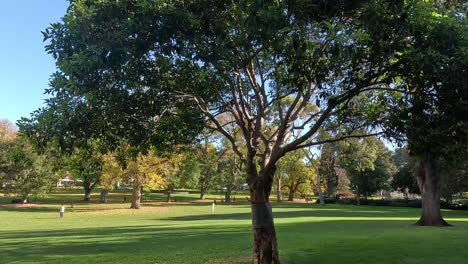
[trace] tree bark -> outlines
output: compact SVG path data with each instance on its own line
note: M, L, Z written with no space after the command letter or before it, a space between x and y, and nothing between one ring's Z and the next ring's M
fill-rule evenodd
M277 186L276 190L277 198L277 202L282 202L282 198L281 187L282 189L281 182L281 177L279 176L276 177L277 181Z
M103 203L107 203L107 199L108 193L109 191L107 189L103 189L101 192L100 197L100 202Z
M232 190L228 189L225 194L225 203L230 203L231 201L231 191Z
M201 189L200 194L200 198L201 200L205 200L206 196L206 193L204 189Z
M324 199L323 197L323 193L321 189L321 178L320 174L318 170L313 162L313 159L309 158L310 162L317 176L317 190L319 197L320 205L325 205Z
M280 263L279 259L278 248L271 206L269 202L269 198L271 191L273 177L263 177L253 176L258 178L250 186L250 197L252 213L253 239L253 264L278 264Z
M361 197L359 190L356 195L356 205L360 206L360 195Z
M130 209L140 209L141 199L141 189L142 185L139 183L134 183L133 188L132 203Z
M88 202L91 201L91 193L95 186L97 185L98 181L96 181L93 183L87 178L89 177L85 177L83 182L83 186L85 191L84 201Z
M288 197L288 201L294 201L295 188L294 190L294 188L290 188L289 194Z
M440 179L436 173L434 169L434 164L428 160L424 160L420 161L416 169L416 175L419 188L420 188L422 201L422 213L421 218L414 224L422 226L449 226L449 224L443 219L440 208Z

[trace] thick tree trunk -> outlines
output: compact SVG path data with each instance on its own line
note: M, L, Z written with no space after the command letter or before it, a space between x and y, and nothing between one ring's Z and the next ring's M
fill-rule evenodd
M86 193L85 191L84 201L88 202L91 201L91 193L92 192L88 191Z
M443 219L440 208L440 180L433 167L432 161L425 160L419 162L416 172L417 181L421 192L422 204L422 214L420 219L416 223L416 225L427 226L449 226L449 224Z
M276 176L277 182L277 186L276 190L277 198L277 202L282 202L282 198L281 187L282 189L281 182L281 178L279 175L277 178Z
M360 206L360 195L361 197L359 190L356 195L356 205Z
M93 184L87 177L85 177L83 182L83 186L85 191L84 201L88 202L91 201L91 193L94 188L97 184L99 182L95 181Z
M103 189L101 192L100 197L100 202L103 203L107 203L107 199L108 193L109 191L107 189Z
M85 193L84 197L84 201L89 202L91 199L91 193L90 186L90 182L85 178L84 182L83 180L83 185Z
M273 171L271 177L262 177L262 179L258 178L255 182L250 185L250 197L252 213L253 237L253 264L280 264L279 258L277 241L276 236L271 205L269 201L274 173Z
M202 188L200 191L200 198L201 200L205 200L206 196L206 191Z
M295 190L292 188L291 187L289 193L288 197L288 201L294 201Z
M141 184L137 183L135 183L133 187L132 203L130 209L140 209L141 197Z
M230 203L231 201L231 191L232 190L228 189L225 194L225 203Z

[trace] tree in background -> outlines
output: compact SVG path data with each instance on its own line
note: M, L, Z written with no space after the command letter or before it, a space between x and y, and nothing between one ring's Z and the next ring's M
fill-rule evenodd
M16 137L18 128L9 120L7 119L0 119L0 143L4 142L11 141Z
M468 160L461 160L455 164L451 164L450 162L446 162L441 164L442 171L441 172L441 180L442 184L441 189L441 197L443 197L448 204L453 205L453 198L455 194L460 194L461 198L464 192L468 191Z
M150 190L166 189L168 196L168 201L170 200L170 196L176 185L176 177L180 168L181 156L177 154L172 154L165 156L158 155L156 151L152 150L147 155L139 154L135 159L129 159L126 163L126 167L123 172L123 177L130 180L133 186L133 195L131 209L139 209L140 207L143 188L147 188Z
M392 157L392 160L395 165L396 169L396 173L393 175L391 185L392 188L399 191L403 193L407 200L410 193L421 194L414 174L415 162L410 158L407 147L403 147L395 150L395 151Z
M225 202L227 203L231 202L231 196L233 191L239 188L239 187L244 181L245 177L244 172L242 168L243 164L237 155L236 155L227 145L223 151L224 153L221 158L218 165L218 176L216 179L218 186L225 191Z
M340 162L343 168L345 168L350 178L350 186L356 195L357 204L359 205L361 194L367 200L368 197L379 190L384 189L394 171L394 166L391 162L391 152L387 149L382 141L375 137L367 137L369 138L357 139L349 139L341 143L342 144L340 156Z
M54 162L54 157L46 155L51 153L37 154L33 147L26 138L20 137L16 137L0 144L0 187L4 193L8 193L19 194L23 202L27 202L30 195L37 195L46 193L52 185L56 184L61 174L60 173Z
M316 187L317 193L319 196L319 201L320 205L325 205L325 203L322 190L323 181L320 173L316 164L318 160L314 159L313 153L312 152L310 148L308 149L310 150L304 150L306 158L307 158L308 164L309 167L312 168L316 176Z
M94 142L80 148L74 148L70 155L66 156L66 165L69 172L74 178L80 179L83 181L84 195L84 201L91 201L91 193L95 187L99 184L100 178L102 174L102 170L103 162L101 153L97 151L97 147Z
M200 191L200 199L204 200L207 192L213 188L216 183L216 179L218 175L218 165L224 154L224 150L218 151L216 148L210 141L210 135L205 133L201 136L203 137L202 142L193 149L192 150L190 155L194 158L194 165L198 166L197 184Z
M99 185L103 188L101 192L100 203L106 203L109 190L113 190L118 183L123 180L123 171L122 166L117 159L115 153L109 153L102 156L102 172L100 178Z
M288 197L288 201L293 201L296 193L307 194L311 193L313 188L316 184L315 179L316 175L310 168L306 166L305 161L305 153L302 151L295 151L289 153L279 162L277 171L277 175L281 177L282 188L287 188L289 192Z

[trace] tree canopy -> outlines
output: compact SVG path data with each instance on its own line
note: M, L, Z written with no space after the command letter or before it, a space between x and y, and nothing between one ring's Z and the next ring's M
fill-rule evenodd
M123 141L144 151L152 144L162 149L193 140L204 126L223 135L243 164L250 190L254 231L254 262L279 263L273 220L269 198L278 162L288 153L301 148L348 139L393 132L407 135L411 150L419 155L430 153L444 153L445 148L425 150L431 141L423 140L439 135L444 136L440 146L466 142L466 117L460 109L466 107L466 34L463 9L436 5L423 1L232 1L98 1L74 0L62 21L53 24L43 32L47 50L55 59L59 71L52 76L47 106L34 114L32 118L21 122L21 129L40 143L54 138L65 147L78 145L89 137L101 139L107 149L118 148ZM429 123L435 127L420 142L414 136L425 132ZM330 138L318 137L321 130L330 131ZM233 136L232 131L239 132L239 137ZM455 133L457 140L453 140L450 133Z

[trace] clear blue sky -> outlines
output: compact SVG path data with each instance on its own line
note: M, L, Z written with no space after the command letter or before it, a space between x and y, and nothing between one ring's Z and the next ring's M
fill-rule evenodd
M14 122L22 116L28 117L30 113L43 105L44 90L48 85L50 75L56 70L52 57L44 51L43 37L41 33L50 23L57 22L65 13L69 2L65 0L5 0L0 2L0 107L0 118L7 118Z

